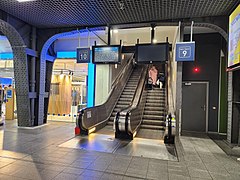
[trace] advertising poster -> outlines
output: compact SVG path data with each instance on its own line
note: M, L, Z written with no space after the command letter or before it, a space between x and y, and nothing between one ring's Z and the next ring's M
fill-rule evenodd
M238 6L233 12L230 16L229 19L229 52L228 63L228 67L230 67L236 65L240 63L240 5L238 5Z

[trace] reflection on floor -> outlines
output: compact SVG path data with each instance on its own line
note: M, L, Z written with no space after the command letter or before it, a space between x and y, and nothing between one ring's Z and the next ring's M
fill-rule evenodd
M139 135L131 141L127 141L119 140L114 138L114 133L111 126L107 126L96 133L93 133L88 136L78 136L60 145L60 147L72 148L79 149L102 152L106 152L110 153L126 155L143 157L159 159L174 161L177 161L177 158L175 148L173 145L165 145L163 141L156 138L161 137L159 133L154 131L148 132L141 130ZM145 133L147 136L143 137ZM152 139L149 139L149 135L150 137Z

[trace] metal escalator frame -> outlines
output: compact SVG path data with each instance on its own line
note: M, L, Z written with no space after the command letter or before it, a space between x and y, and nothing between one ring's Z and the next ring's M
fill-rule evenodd
M134 137L135 131L136 133L142 123L142 119L145 105L146 101L147 93L146 85L148 76L148 70L149 66L146 66L144 71L141 75L140 79L138 83L137 89L135 92L134 97L131 104L126 108L116 114L115 120L114 125L115 123L115 138L127 139L131 139L131 141Z
M109 94L108 99L102 104L94 107L86 108L80 110L77 124L80 129L80 134L84 134L87 135L105 126L107 122L110 117L113 110L117 102L117 101L121 95L123 90L126 85L127 81L129 78L134 68L134 61L133 54L128 60L128 62L125 67L121 70L118 76L114 81L113 84L112 89Z

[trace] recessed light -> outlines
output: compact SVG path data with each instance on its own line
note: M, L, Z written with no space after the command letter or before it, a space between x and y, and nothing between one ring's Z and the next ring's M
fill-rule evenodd
M37 0L16 0L19 2L26 2L35 1Z
M153 39L153 43L157 43L157 39Z
M118 33L118 31L119 30L115 29L114 28L113 33Z

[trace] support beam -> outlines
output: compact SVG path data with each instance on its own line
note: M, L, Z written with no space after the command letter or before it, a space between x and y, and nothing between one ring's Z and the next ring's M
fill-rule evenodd
M181 112L182 110L182 66L183 66L182 62L177 62L177 73L176 96L176 136L179 136L181 132L182 116ZM180 42L182 42L184 37L184 26L180 26Z

